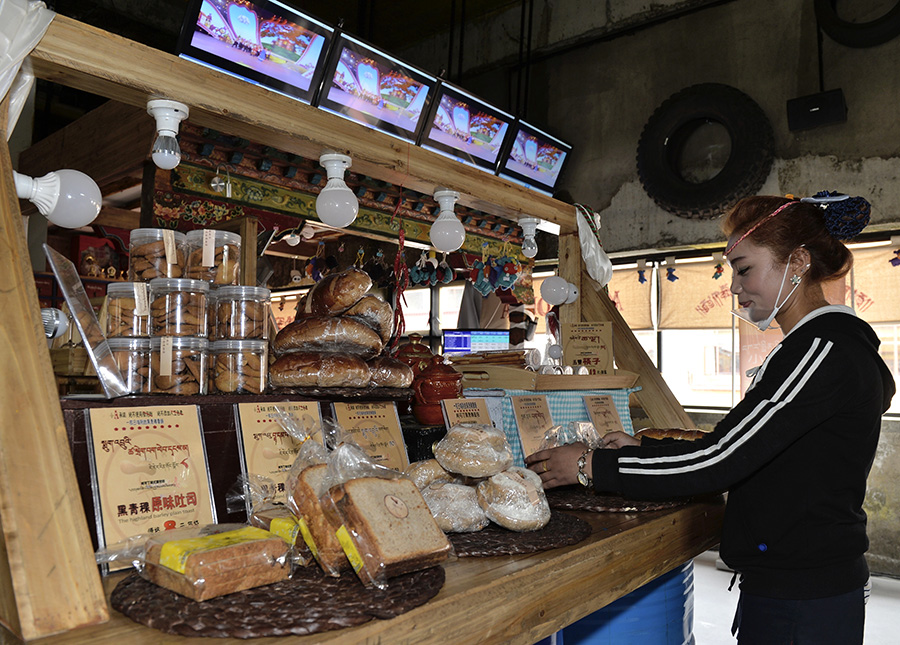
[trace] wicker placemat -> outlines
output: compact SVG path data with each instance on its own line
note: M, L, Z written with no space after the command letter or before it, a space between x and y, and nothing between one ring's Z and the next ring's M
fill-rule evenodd
M553 512L549 523L543 528L537 531L517 532L509 530L492 523L481 531L469 533L452 533L448 536L458 557L481 557L501 555L511 555L532 553L576 544L590 536L592 530L587 521L569 514Z
M600 495L591 490L581 486L569 486L546 490L547 499L551 509L598 512L636 512L653 511L671 508L686 504L688 500L666 501L643 501L626 499L621 496L607 495Z
M359 625L375 618L390 619L425 603L437 594L444 583L445 575L442 567L436 567L390 579L386 590L366 589L353 574L336 578L325 576L318 567L305 567L296 571L290 580L211 599L204 602L197 602L146 581L135 573L121 581L114 590L110 598L111 606L136 622L175 635L212 637L247 638L304 635Z

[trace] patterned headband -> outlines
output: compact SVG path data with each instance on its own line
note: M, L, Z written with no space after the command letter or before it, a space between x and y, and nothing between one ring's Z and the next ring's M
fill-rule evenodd
M796 200L790 201L784 204L767 216L759 221L745 232L732 244L724 251L724 256L728 256L733 251L736 246L760 226L778 214L787 207L798 202Z

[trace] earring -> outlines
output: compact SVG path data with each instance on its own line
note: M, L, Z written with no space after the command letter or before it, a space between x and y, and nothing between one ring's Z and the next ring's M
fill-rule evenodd
M795 286L798 285L801 281L801 277L795 274L791 276L790 280L791 284Z

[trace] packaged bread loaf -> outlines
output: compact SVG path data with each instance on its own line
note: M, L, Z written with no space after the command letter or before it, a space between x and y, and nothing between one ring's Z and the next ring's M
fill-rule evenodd
M274 387L341 387L362 388L369 384L371 375L369 368L361 358L346 354L330 354L303 352L283 354L269 368L269 382Z
M671 428L644 428L635 433L634 437L640 439L646 437L652 439L669 439L688 440L692 441L703 437L707 434L703 431L695 429Z
M434 447L434 456L443 468L451 472L471 477L488 477L503 471L511 466L513 460L511 448L503 432L490 426L481 424L461 423L451 427L445 436Z
M457 478L454 474L444 469L436 459L428 459L411 463L404 471L404 475L408 477L416 486L421 491L433 483L453 482Z
M306 544L326 574L339 577L342 571L349 571L350 564L336 535L339 526L332 523L331 519L324 514L319 498L325 491L324 485L327 468L326 463L310 465L301 470L288 492L289 504L299 519L299 526Z
M341 315L359 320L376 331L385 344L389 343L392 333L394 312L390 305L378 296L371 294L366 294Z
M248 526L223 525L168 531L149 539L146 544L141 575L151 582L198 601L284 580L290 576L289 547L282 538L260 528Z
M514 531L533 531L544 527L550 521L550 508L544 492L540 476L527 468L513 467L478 484L477 495L479 503L488 518L501 526Z
M298 305L297 318L312 316L331 316L343 313L361 299L372 286L371 278L363 271L352 267L341 272L330 274L315 284L310 290L300 301Z
M420 492L408 478L358 477L329 488L323 509L331 518L332 524L340 525L337 534L354 570L365 585L384 587L392 577L437 565L446 560L452 548L445 535L437 525Z
M296 351L352 354L365 360L381 353L383 346L383 342L376 332L365 324L350 318L322 316L313 316L292 322L279 331L274 342L274 350L279 354Z
M446 533L467 532L477 532L487 527L490 521L479 503L476 488L467 485L449 482L433 482L422 490L422 494L438 526Z
M370 360L368 364L371 372L371 384L375 387L407 388L411 386L414 377L412 368L405 363L395 358L385 356L381 356L374 359Z

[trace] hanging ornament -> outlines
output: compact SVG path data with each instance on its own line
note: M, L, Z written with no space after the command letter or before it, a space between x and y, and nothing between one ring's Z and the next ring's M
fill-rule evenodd
M891 259L890 260L890 264L895 267L900 266L900 249L898 249L893 252L895 257Z
M360 247L357 252L357 255L354 264L354 266L362 270L365 264L364 258L365 260L365 253L363 247Z

